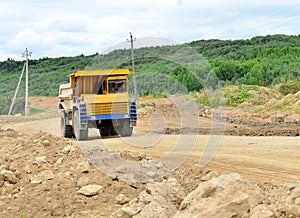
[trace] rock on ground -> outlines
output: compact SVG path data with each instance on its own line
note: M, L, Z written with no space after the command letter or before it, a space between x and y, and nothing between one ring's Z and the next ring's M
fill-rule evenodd
M46 180L50 180L54 178L54 175L52 171L50 170L45 170L39 173L40 174L32 175L30 179L32 184L37 184L41 183Z
M9 170L3 169L0 173L0 174L3 176L4 180L6 180L11 183L14 184L18 182L18 178L16 176L13 172Z
M99 192L102 188L102 186L98 185L86 185L88 186L84 186L80 188L77 192L77 193L90 197L88 196L93 196L99 194Z
M162 217L160 218L168 217L172 217L176 212L181 202L185 195L181 186L175 179L171 178L167 180L163 180L162 182L150 183L147 184L146 190L142 191L138 197L130 201L128 205L122 208L113 216L115 217L125 217L127 216L137 218L153 218Z
M83 161L85 162L80 162L77 166L76 171L79 173L88 173L89 171L89 162L87 161Z
M227 175L222 175L216 178L214 178L206 182L200 183L198 187L192 192L188 194L186 198L182 202L178 212L174 216L178 218L193 217L249 217L249 211L257 205L263 200L263 196L258 188L254 184L247 181L243 180L239 174L231 174Z

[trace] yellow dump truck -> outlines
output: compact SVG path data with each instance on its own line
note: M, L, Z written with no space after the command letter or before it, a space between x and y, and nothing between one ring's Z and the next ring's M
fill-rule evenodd
M61 109L61 135L68 138L74 137L79 140L84 140L88 139L88 128L98 128L101 136L102 137L117 135L124 137L132 135L133 127L136 126L137 118L137 113L136 100L131 101L129 96L128 87L128 75L135 74L127 69L118 69L116 70L97 70L79 71L69 75L70 83L60 85L59 90L59 97L60 101L59 105L59 109Z

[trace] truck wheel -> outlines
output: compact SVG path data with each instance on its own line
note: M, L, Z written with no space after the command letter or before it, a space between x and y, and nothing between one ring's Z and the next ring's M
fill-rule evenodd
M105 127L101 127L99 130L99 132L102 138L104 137L108 137L109 135L109 128Z
M130 123L129 119L125 119L127 120L124 120L122 124L121 135L123 137L127 137L132 135L133 128L131 126L130 128Z
M73 130L71 125L66 125L66 115L64 109L61 113L61 135L66 138L72 138L73 134Z
M80 126L80 121L79 114L78 110L75 110L73 114L73 125L75 137L78 140L87 140L88 138L88 128L84 129L81 129Z

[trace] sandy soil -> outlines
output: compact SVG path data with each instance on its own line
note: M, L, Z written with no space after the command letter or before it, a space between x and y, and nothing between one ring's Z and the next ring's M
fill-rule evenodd
M224 173L237 172L246 178L256 182L269 182L275 184L283 184L287 182L297 182L300 178L300 173L299 169L300 163L300 142L299 137L269 136L252 137L252 136L243 137L237 136L220 136L221 143L214 156L207 166L202 169L207 170L212 170ZM87 142L80 142L78 146L95 146L103 144L111 150L126 151L128 150L142 152L149 156L156 158L161 158L168 152L172 150L182 135L167 135L156 133L153 134L158 139L154 144L149 146L148 141L153 141L153 135L148 135L149 127L146 126L146 120L140 120L139 124L130 140L117 137L102 139L96 130L91 130L89 136L90 140ZM7 126L9 128L28 134L35 134L41 131L49 132L55 136L60 136L59 118L53 118L44 120L25 123L20 123ZM184 166L192 166L198 164L208 140L215 136L205 135L197 135L197 137L185 135L186 139L192 138L193 148L193 152L189 155L183 150L181 155L187 155L188 160L184 162ZM75 139L71 140L74 144L78 143ZM127 143L135 145L133 146Z
M299 217L300 189L297 185L300 180L300 146L298 117L292 116L293 120L286 122L273 122L273 118L268 120L256 118L256 123L252 123L247 120L237 120L233 115L225 125L224 135L218 135L222 121L212 121L207 111L199 117L200 128L180 126L180 117L169 100L148 100L143 103L155 103L155 108L151 106L140 109L138 125L134 130L133 136L128 138L113 137L102 139L94 128L89 133L89 140L80 143L73 139L63 139L60 135L59 119L52 103L48 109L43 103L40 107L53 112L31 118L17 117L0 117L0 198L0 217L17 217L21 215L25 217L143 217L147 214L151 217L174 217L183 217L197 214L202 217L217 217L218 213L213 211L216 206L213 202L231 201L227 204L218 203L226 217ZM207 214L203 209L197 212L197 208L202 208L197 203L204 201L210 203L212 208ZM92 188L87 185L95 185L98 190L83 194L82 188ZM158 109L164 118L157 120L150 115ZM243 179L235 175L222 175L237 172ZM225 199L221 190L227 190ZM215 129L210 135L212 125ZM198 198L197 202L190 200ZM249 196L256 196L250 200ZM161 212L157 213L159 207Z

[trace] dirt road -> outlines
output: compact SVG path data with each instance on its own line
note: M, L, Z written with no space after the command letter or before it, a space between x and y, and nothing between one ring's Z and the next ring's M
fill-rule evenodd
M255 182L267 182L278 185L290 182L297 182L300 178L300 173L299 169L300 163L300 137L284 137L272 136L268 137L262 136L258 137L220 136L220 145L217 150L211 161L205 166L203 170L210 170L225 173L236 172L242 175L243 178L249 179ZM172 158L176 157L187 158L183 165L196 167L203 155L207 141L213 136L205 135L165 135L158 133L153 133L149 132L149 126L145 125L148 122L140 120L140 125L136 128L133 136L127 139L115 137L111 138L101 139L97 131L95 130L90 131L89 141L80 143L81 149L86 150L105 147L111 150L125 151L129 150L138 152L140 151L156 159L159 159L169 154L181 140L182 147L179 152L173 152ZM43 130L59 137L60 131L58 118L9 125L4 127L14 129L19 132L30 133L37 133ZM182 140L186 140L186 147ZM190 155L190 149L194 149ZM77 143L75 139L73 143ZM191 145L187 146L190 142Z

